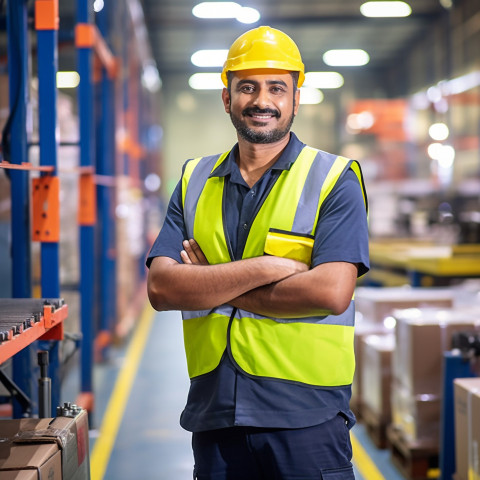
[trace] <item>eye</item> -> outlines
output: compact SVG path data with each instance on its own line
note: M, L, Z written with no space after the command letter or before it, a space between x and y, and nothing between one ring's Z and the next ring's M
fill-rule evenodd
M276 85L271 87L270 91L275 94L282 94L286 91L285 90L282 86L278 85Z
M240 87L240 91L244 93L252 93L254 90L254 85L244 84Z

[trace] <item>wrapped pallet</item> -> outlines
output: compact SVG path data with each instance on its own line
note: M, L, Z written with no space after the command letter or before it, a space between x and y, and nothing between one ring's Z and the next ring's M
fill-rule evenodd
M396 346L392 359L392 412L393 424L400 429L407 441L438 444L439 438L441 395L443 383L442 368L443 352L451 349L452 334L459 331L480 331L480 311L453 309L430 309L408 309L396 311L394 315L397 321L395 332L396 336Z
M456 480L480 480L480 378L462 378L454 380L455 414L455 442L456 476Z
M366 321L373 323L381 323L396 310L400 309L432 307L443 308L452 308L454 301L454 293L452 289L440 288L428 288L404 286L406 287L375 288L377 287L360 287L356 289L355 298L355 303L356 311L360 313Z
M363 338L362 342L363 348L362 381L363 401L362 417L364 421L367 431L375 444L379 448L385 448L386 444L386 429L391 421L391 401L390 397L391 387L391 361L392 353L395 347L395 337L393 333L381 335L369 335Z
M439 288L418 288L406 286L404 287L381 288L373 287L360 287L356 289L355 298L356 313L354 342L356 365L356 369L352 387L352 396L351 407L358 419L362 420L363 398L362 376L363 368L363 348L362 339L371 334L381 335L391 333L395 325L395 321L392 317L393 312L397 309L429 307L450 308L454 301L454 293L451 289Z

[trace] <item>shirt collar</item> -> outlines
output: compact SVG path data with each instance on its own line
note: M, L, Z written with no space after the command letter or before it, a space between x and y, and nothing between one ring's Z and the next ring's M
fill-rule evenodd
M282 170L289 170L304 147L306 145L301 142L293 132L290 132L290 140L280 156L271 168L271 169ZM209 177L223 177L227 175L232 175L238 170L238 166L236 164L235 158L238 151L238 142L232 149L225 160L211 173Z

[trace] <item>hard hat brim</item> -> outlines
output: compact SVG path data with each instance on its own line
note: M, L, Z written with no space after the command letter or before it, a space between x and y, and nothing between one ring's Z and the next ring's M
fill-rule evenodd
M295 71L299 73L297 88L300 88L303 84L305 79L305 75L303 71L299 70L292 70L290 65L286 63L283 65L278 62L271 62L271 66L268 62L261 61L263 62L254 62L244 63L238 67L233 66L233 67L223 70L221 76L222 81L226 88L228 84L227 72L229 71L258 70L278 70L294 72Z

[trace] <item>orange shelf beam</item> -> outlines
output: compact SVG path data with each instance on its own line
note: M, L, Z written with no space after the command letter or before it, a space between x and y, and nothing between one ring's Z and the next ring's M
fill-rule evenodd
M23 162L20 164L14 164L9 162L1 161L0 164L0 168L20 170L36 171L47 172L54 172L54 166L35 166L28 162Z
M51 306L47 304L44 308L43 315L39 322L34 323L31 327L26 329L21 333L14 335L10 339L0 343L0 364L1 364L35 341L41 338L47 340L59 340L63 339L63 321L68 317L68 306L65 305L53 311Z

